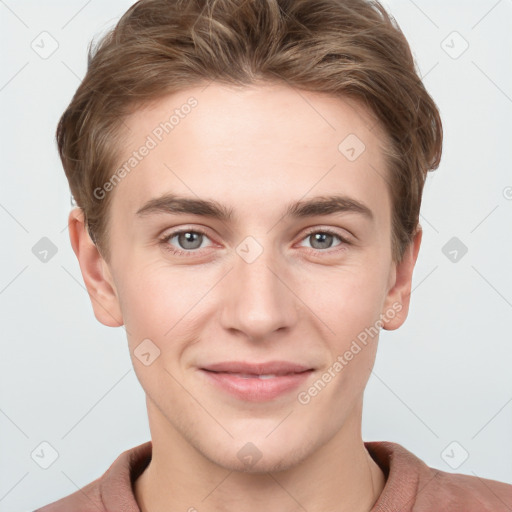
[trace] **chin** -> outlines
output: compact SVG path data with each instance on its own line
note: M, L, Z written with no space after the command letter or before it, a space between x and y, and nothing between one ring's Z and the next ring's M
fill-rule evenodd
M222 453L218 451L212 451L207 447L201 451L205 457L215 464L227 470L242 473L263 474L288 470L296 466L306 458L308 454L308 448L302 444L286 444L281 442L279 447L274 446L268 442L262 441L256 445L251 442L235 443L231 442ZM233 446L241 446L240 448L233 450Z

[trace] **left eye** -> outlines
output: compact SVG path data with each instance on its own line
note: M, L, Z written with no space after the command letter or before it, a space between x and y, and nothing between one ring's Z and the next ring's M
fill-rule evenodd
M327 249L333 247L333 240L337 238L341 242L334 246L340 245L345 241L340 235L327 231L316 231L308 234L303 240L311 240L311 247L318 250Z

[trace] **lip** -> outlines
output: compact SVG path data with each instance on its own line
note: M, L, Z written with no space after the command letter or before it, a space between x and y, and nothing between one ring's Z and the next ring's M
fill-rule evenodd
M210 383L241 400L257 402L262 401L268 401L290 392L300 386L310 375L315 369L299 364L282 361L274 361L262 363L251 363L234 361L213 364L200 368L200 371Z
M282 361L273 361L258 363L252 363L240 361L229 361L210 364L200 369L216 372L261 375L275 374L280 376L290 373L300 373L314 368L292 362Z

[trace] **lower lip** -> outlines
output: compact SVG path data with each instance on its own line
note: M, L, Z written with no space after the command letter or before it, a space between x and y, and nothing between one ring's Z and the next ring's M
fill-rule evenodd
M240 399L248 401L267 401L289 392L299 387L311 374L313 370L293 374L278 376L265 379L261 379L257 377L245 378L241 377L236 374L201 370L208 380L222 389Z

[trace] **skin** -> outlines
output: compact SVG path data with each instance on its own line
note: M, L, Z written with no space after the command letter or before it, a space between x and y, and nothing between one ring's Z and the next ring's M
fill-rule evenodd
M72 210L69 219L70 236L97 319L107 326L125 325L134 369L145 392L153 449L153 460L134 484L135 495L142 512L196 509L200 512L220 510L269 511L368 511L375 503L385 483L384 475L365 449L361 434L362 398L376 356L377 335L307 404L298 403L297 393L310 387L349 347L358 334L384 316L383 327L391 331L401 326L408 313L412 274L421 242L420 229L398 265L391 258L391 204L385 177L388 172L382 146L387 138L370 113L356 102L264 83L239 89L214 83L165 97L129 116L126 149L120 161L125 161L161 121L193 95L199 103L114 189L109 219L111 258L105 261L85 230L80 209ZM266 402L242 401L205 382L197 368L208 363L233 360L254 361L286 360L316 368L303 387ZM149 200L166 192L218 201L234 211L234 219L228 222L193 214L157 214L140 217L135 213ZM298 219L282 217L288 203L335 193L344 194L370 207L373 220L353 211ZM174 229L205 230L200 248L190 249L177 236L164 243L158 239ZM356 134L367 148L355 161L349 161L337 148L348 134ZM159 348L161 354L147 367L133 354L138 345L147 337ZM251 264L239 256L237 247L250 235L264 250ZM262 457L249 468L236 454L250 441ZM343 243L336 236L321 245L307 229L331 229L348 241ZM189 256L173 255L165 246L190 252ZM402 309L389 318L393 304Z

